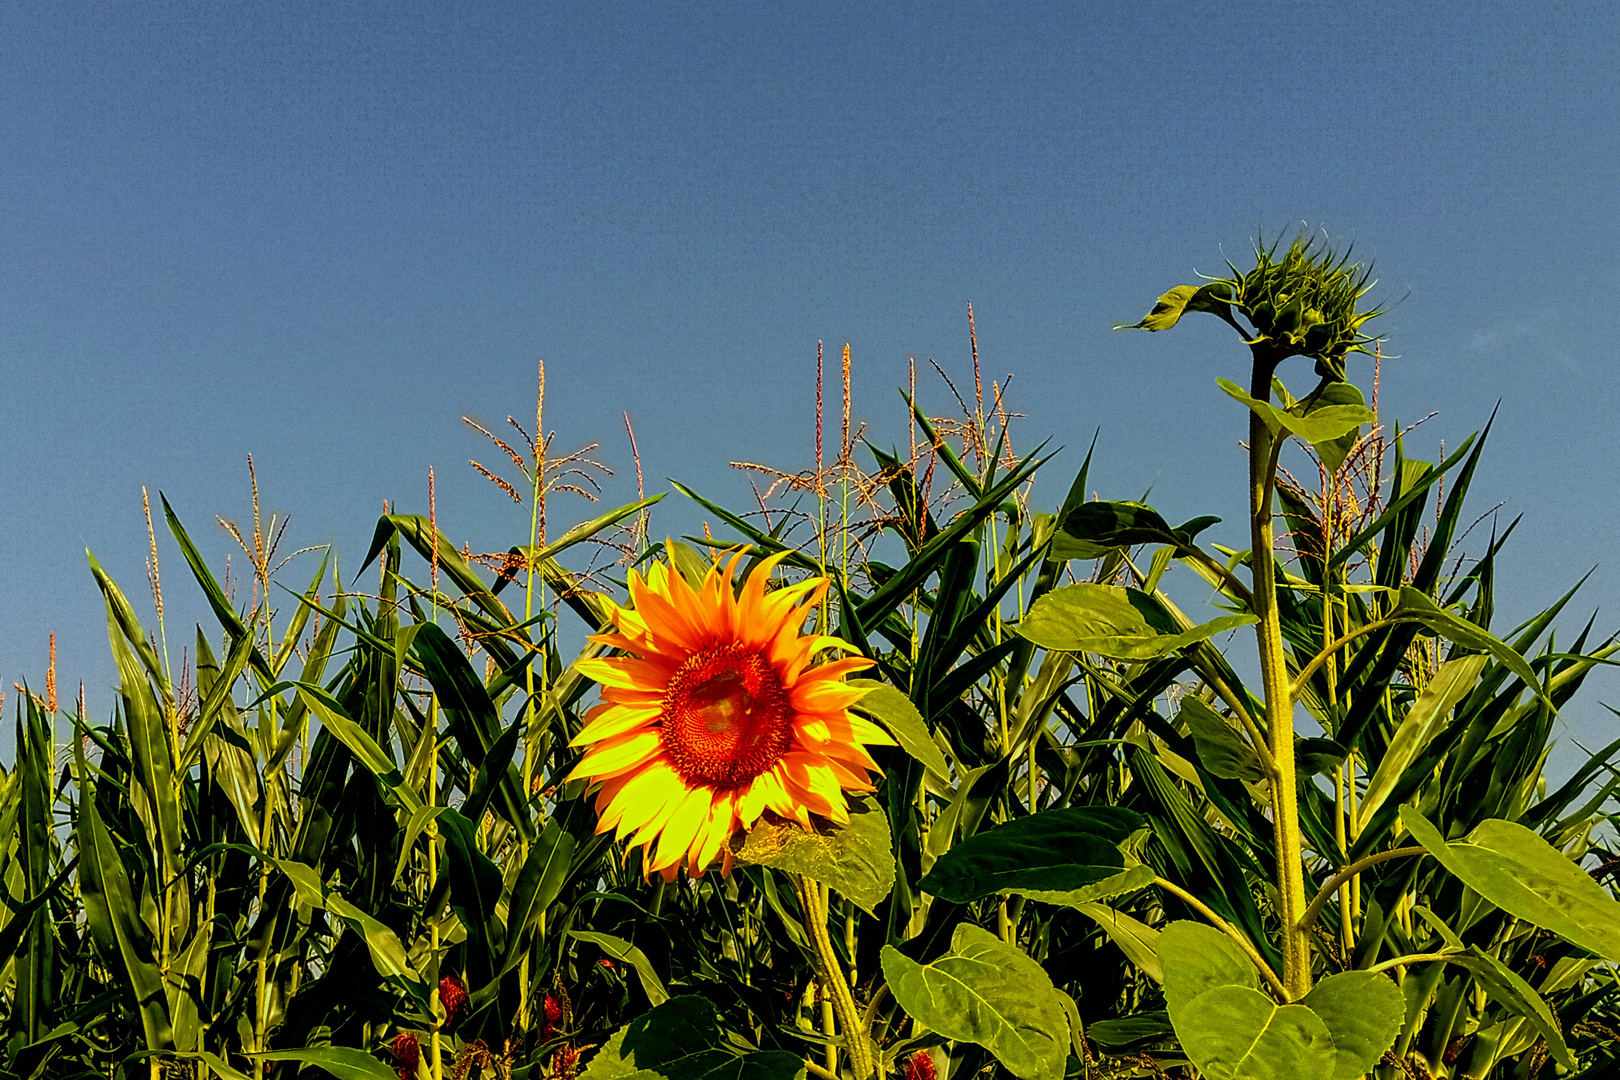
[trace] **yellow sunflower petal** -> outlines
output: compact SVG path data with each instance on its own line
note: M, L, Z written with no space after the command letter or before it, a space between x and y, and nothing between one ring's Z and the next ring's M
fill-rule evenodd
M658 718L662 711L661 705L635 707L610 703L603 706L598 706L587 712L585 726L570 742L570 746L584 746L611 738L652 722Z
M660 750L661 735L657 729L641 729L598 744L579 762L568 776L568 780L583 778L604 779L637 767L651 760Z

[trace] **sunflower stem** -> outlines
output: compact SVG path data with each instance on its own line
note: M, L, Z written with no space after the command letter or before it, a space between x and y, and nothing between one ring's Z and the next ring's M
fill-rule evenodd
M793 879L821 981L844 1037L850 1068L857 1080L866 1080L873 1075L874 1070L867 1033L852 993L833 948L828 929L828 907L819 886L801 875L793 874Z

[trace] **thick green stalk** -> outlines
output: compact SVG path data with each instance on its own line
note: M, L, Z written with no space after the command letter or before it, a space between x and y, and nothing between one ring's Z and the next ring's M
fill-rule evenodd
M817 883L798 875L793 875L806 930L815 954L819 977L836 1015L839 1030L843 1033L850 1068L857 1080L868 1080L875 1072L866 1028L832 945L828 929L828 906Z
M1283 982L1290 999L1299 1000L1311 987L1309 936L1299 925L1306 907L1302 841L1297 798L1292 694L1283 643L1275 580L1273 502L1276 455L1282 439L1267 428L1257 412L1250 412L1250 496L1253 584L1253 612L1258 618L1256 631L1273 765L1272 784L1275 839L1277 848L1278 900L1284 961ZM1269 400L1275 361L1256 351L1251 393L1259 401Z

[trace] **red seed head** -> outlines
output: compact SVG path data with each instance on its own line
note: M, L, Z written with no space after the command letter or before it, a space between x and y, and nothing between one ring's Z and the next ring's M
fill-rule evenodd
M577 1075L580 1051L571 1045L565 1045L558 1048L555 1052L552 1065L552 1075L555 1080L572 1080Z
M439 985L440 999L447 1016L446 1026L453 1026L465 1011L468 1001L468 995L465 983L457 976L449 975L442 978Z
M910 1056L907 1060L905 1068L905 1080L936 1080L936 1066L930 1054L924 1050L919 1050Z
M420 1058L420 1049L417 1037L413 1032L403 1031L397 1034L390 1045L390 1050L397 1064L401 1070L413 1070Z
M543 1004L544 1022L542 1033L542 1041L548 1041L554 1037L564 1018L564 1009L562 1003L554 995L547 993L544 998Z

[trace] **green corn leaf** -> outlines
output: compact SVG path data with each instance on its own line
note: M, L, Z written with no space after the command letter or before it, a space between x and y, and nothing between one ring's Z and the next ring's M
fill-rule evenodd
M829 825L826 832L810 832L793 822L762 820L747 833L734 858L743 865L757 865L801 875L831 887L869 914L891 893L895 878L895 863L887 815L870 796L849 799L850 822L846 825Z
M1448 871L1492 904L1517 917L1556 934L1604 959L1620 962L1620 904L1574 862L1524 826L1497 818L1481 822L1466 838L1449 842L1415 807L1403 806L1400 812L1401 823Z
M1388 746L1370 781L1359 813L1362 820L1370 820L1388 797L1411 764L1446 723L1451 710L1471 692L1488 660L1485 654L1471 654L1444 663L1413 704L1389 741Z
M90 931L109 965L117 965L133 996L148 1048L170 1049L173 1039L163 979L155 961L155 947L146 924L139 916L140 906L127 872L101 817L93 784L89 784L82 748L76 745L81 790L87 791L80 807L77 834L80 863L79 890Z
M528 935L560 893L567 878L576 847L575 838L552 817L546 824L526 857L510 896L507 917L507 955L502 965L502 972L511 970L520 960Z
M930 872L917 883L922 890L960 904L1002 892L1022 892L1043 900L1115 878L1126 870L1125 859L1119 845L1145 825L1145 819L1133 811L1116 807L1058 808L1019 818L958 842L935 861ZM1100 898L1094 895L1073 900L1078 903Z
M402 775L389 754L358 724L344 713L341 705L321 688L298 682L297 687L300 698L320 718L324 728L345 745L360 763L374 774L392 798L406 811L413 812L422 805L421 799L404 781Z
M1473 623L1441 608L1423 591L1408 586L1401 588L1396 607L1390 617L1413 621L1465 648L1489 653L1522 680L1524 684L1552 705L1530 665L1518 651Z
M1555 1016L1539 993L1527 982L1498 958L1476 946L1459 956L1449 957L1448 962L1464 967L1471 971L1488 996L1510 1012L1525 1019L1546 1042L1555 1061L1565 1069L1573 1073L1576 1065Z
M920 964L888 945L881 952L881 966L892 995L909 1016L946 1037L984 1046L1019 1080L1062 1080L1070 1042L1069 1020L1047 973L1031 958L980 928L963 922L952 935L951 952L927 964Z

